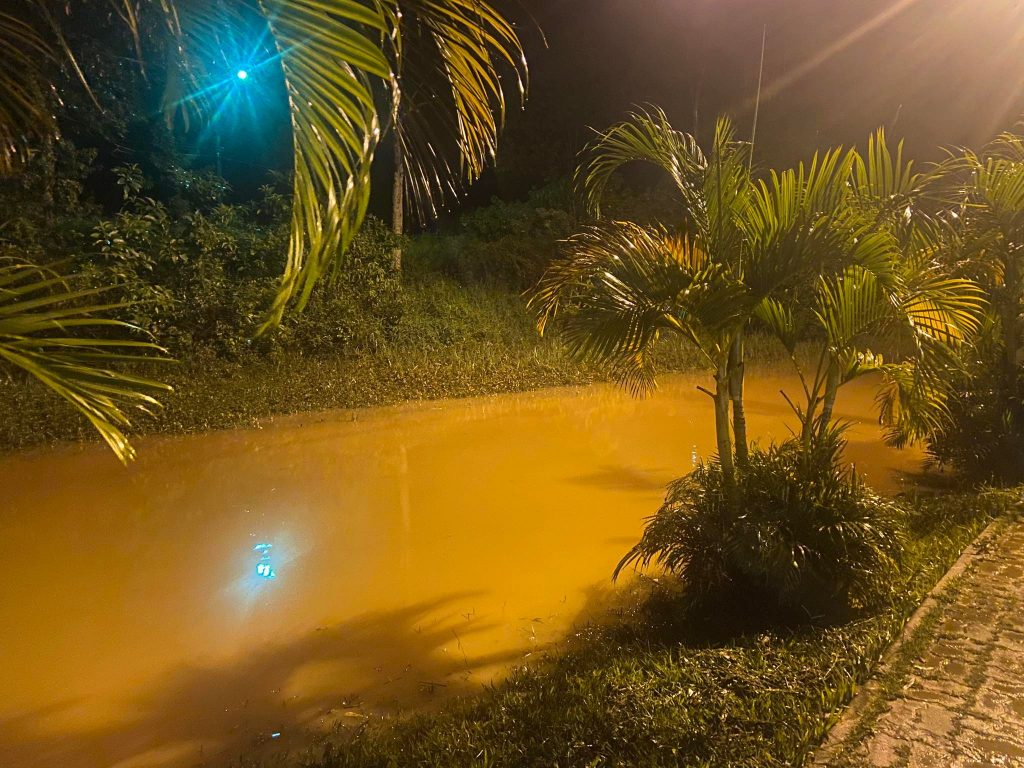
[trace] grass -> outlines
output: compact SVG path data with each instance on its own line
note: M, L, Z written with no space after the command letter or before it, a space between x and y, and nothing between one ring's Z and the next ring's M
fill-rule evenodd
M590 628L570 640L564 652L536 665L514 671L510 679L475 699L456 703L438 713L344 728L318 753L305 761L306 768L382 768L394 766L560 766L742 766L752 768L800 765L823 738L857 688L869 675L918 603L990 519L1013 500L1007 493L938 497L914 502L914 535L908 565L895 602L887 609L840 626L808 626L787 630L753 630L737 612L692 613L681 608L676 585L655 583L649 596L608 626Z
M389 342L369 344L343 355L313 356L285 352L267 356L253 354L236 361L202 356L153 370L176 389L154 417L139 416L132 434L189 433L226 428L255 426L269 417L303 412L391 405L407 400L453 398L591 383L606 378L601 369L575 361L557 340L539 339L521 296L501 288L466 287L444 280L416 280L405 288L405 310ZM32 381L22 379L0 380L0 410L9 416L0 422L0 450L18 450L65 440L95 440L94 434L77 412ZM695 370L700 364L688 348L665 346L662 363L666 370ZM752 360L782 360L774 344L752 344Z

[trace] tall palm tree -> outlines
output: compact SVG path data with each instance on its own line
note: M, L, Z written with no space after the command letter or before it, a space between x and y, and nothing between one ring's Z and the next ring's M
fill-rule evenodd
M513 27L486 0L235 0L150 0L139 4L111 1L112 9L126 22L138 50L143 52L139 19L149 12L162 17L173 39L171 52L178 83L168 90L185 109L202 108L202 97L191 98L182 82L201 94L202 47L231 14L243 9L262 16L272 38L289 99L295 164L291 234L287 263L279 290L259 332L273 330L289 308L302 310L319 278L344 266L345 255L364 218L370 194L370 169L385 129L394 127L407 191L418 204L432 211L443 194L477 178L496 151L506 104L506 85L501 72L510 71L519 97L525 93L526 65L522 47ZM0 171L10 171L54 131L45 65L59 55L81 73L46 0L23 0L20 16L0 13ZM113 438L123 415L105 406L93 408L79 398L69 398L106 437ZM47 378L16 354L3 357L49 384L71 385L66 366L49 365ZM136 385L141 396L150 384L121 375L120 387ZM17 321L24 305L11 299L7 312ZM36 272L19 263L20 278L31 281ZM78 310L91 317L104 306L81 306ZM44 345L35 350L40 362L53 349Z

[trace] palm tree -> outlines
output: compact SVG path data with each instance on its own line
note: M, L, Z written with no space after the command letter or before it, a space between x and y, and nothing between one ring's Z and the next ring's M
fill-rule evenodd
M231 6L212 0L152 0L146 5L112 2L112 7L127 24L139 52L143 52L139 20L146 12L159 15L171 33L177 84L172 82L168 93L185 94L184 84L201 93L202 56L194 55L239 8L262 16L273 39L291 110L295 172L290 247L279 290L259 332L273 330L288 309L302 310L316 283L326 274L343 268L345 255L364 218L369 198L371 166L388 123L395 129L406 191L421 205L434 207L444 193L476 178L496 151L506 100L502 71L509 69L522 97L526 70L524 54L513 27L484 0L248 0ZM11 171L34 148L54 135L46 76L47 65L60 55L82 74L45 0L23 0L23 15L0 14L0 171ZM69 349L40 344L35 351L37 365L28 365L23 355L4 355L5 361L27 371L68 397L115 447L125 415L109 404L68 396L75 388L66 362ZM152 383L120 374L117 397L144 397ZM24 263L17 263L19 279L38 282L21 288L45 290L55 285ZM30 322L13 293L6 307L9 320ZM202 108L202 98L179 98L177 104L187 110ZM108 307L82 305L77 310L90 319ZM82 360L93 359L105 342L97 342ZM64 298L77 303L86 297L71 291ZM125 446L118 455L131 455Z
M521 102L525 92L527 74L521 46L513 26L485 2L458 2L446 8L444 3L402 2L398 33L401 43L394 51L394 79L400 87L394 97L392 119L395 171L392 183L392 221L394 234L402 236L410 213L421 223L436 218L444 204L462 193L466 185L475 181L496 155L500 130L506 111L506 89L496 82L493 75L496 65L503 65L515 75L515 91ZM401 249L395 252L395 270L401 270ZM466 37L472 25L477 31Z
M555 315L561 315L561 330L575 354L609 363L616 376L636 394L654 387L657 343L663 334L674 334L697 346L714 375L715 390L700 388L714 400L718 457L728 485L747 458L742 398L744 334L756 319L776 334L790 352L804 388L806 404L794 407L800 417L805 445L828 428L839 388L856 376L874 370L885 377L880 402L884 419L907 436L932 429L943 402L940 382L945 353L976 330L981 297L969 281L949 277L937 267L935 246L924 234L926 227L904 200L927 181L888 151L880 134L870 145L867 161L855 152L834 150L815 156L810 163L753 182L745 147L734 140L728 121L720 120L711 152L705 157L692 137L673 130L662 112L655 110L638 113L597 138L579 174L588 203L598 213L600 195L611 173L630 160L652 161L672 175L683 202L681 232L617 222L599 225L571 240L568 258L549 269L533 297L542 333ZM814 336L812 323L823 342L814 374L803 371L796 352L799 339ZM882 339L903 341L912 350L895 363L887 363L864 346ZM798 298L812 298L814 311L800 323L791 308Z
M570 241L568 258L552 266L541 282L532 301L539 314L542 333L556 315L562 315L561 330L575 353L609 363L618 378L636 394L654 388L658 340L665 334L679 335L698 349L714 375L714 390L700 388L714 401L718 455L728 484L732 484L736 466L746 463L748 450L743 399L744 359L743 338L760 303L823 262L842 232L825 224L841 197L852 158L833 151L794 171L773 175L771 184L752 184L748 146L736 140L729 120L719 119L710 152L705 154L694 137L674 130L663 112L653 109L636 113L599 136L591 146L577 175L590 208L599 215L601 196L612 174L628 162L645 161L664 169L674 181L682 203L679 232L627 223L610 223L595 227Z
M864 374L877 373L881 381L877 400L882 423L888 428L890 441L899 445L934 434L945 418L950 372L957 367L956 351L979 331L984 303L979 288L971 281L950 275L938 262L950 232L923 204L936 192L945 174L941 168L927 173L915 172L912 161L904 161L902 141L892 154L881 129L868 140L866 154L854 154L847 196L832 225L847 229L858 246L833 261L834 272L821 274L786 297L768 297L757 309L757 317L781 341L793 361L805 397L802 407L790 402L801 421L804 445L829 429L839 388ZM818 339L813 371L806 369L796 351L799 340ZM791 308L800 298L807 299L812 311L797 317ZM898 353L893 361L870 348L882 344Z
M944 166L954 181L950 203L957 215L955 237L948 250L948 257L954 269L973 278L983 287L991 305L995 330L999 333L1003 355L1003 371L1008 381L1013 379L1019 366L1024 338L1021 327L1021 315L1024 308L1024 137L1005 132L979 155L967 149Z

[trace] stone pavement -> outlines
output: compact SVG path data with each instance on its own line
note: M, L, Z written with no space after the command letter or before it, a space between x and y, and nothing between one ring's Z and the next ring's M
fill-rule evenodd
M937 615L925 619L920 632L926 633L923 648L903 675L884 684L896 697L863 706L861 721L848 728L847 741L830 742L815 761L816 765L857 768L974 768L980 766L1024 766L1024 522L1009 523L984 542L936 604ZM868 696L884 697L880 686Z

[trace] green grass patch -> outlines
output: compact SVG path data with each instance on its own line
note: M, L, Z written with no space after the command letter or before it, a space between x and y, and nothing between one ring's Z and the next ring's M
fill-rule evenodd
M176 391L162 400L164 407L153 417L138 415L132 434L200 432L215 429L255 426L268 417L313 411L389 405L409 400L452 398L520 391L556 386L586 384L607 378L601 368L576 362L556 339L540 339L521 296L504 288L461 285L442 279L412 280L403 293L403 311L388 339L371 333L343 353L312 355L280 350L267 354L249 353L231 361L211 354L146 370L173 385ZM17 450L58 441L97 439L87 423L71 407L28 378L0 379L0 411L7 415L0 423L0 450ZM665 345L661 361L666 371L694 370L701 365L694 351L678 345ZM752 343L752 361L783 364L782 351L775 343Z
M303 764L311 768L380 768L396 766L739 766L750 768L799 765L814 750L925 595L993 516L1012 503L1008 494L934 496L913 502L913 539L896 600L885 609L839 626L805 626L784 631L744 629L745 618L710 609L698 614L682 608L677 585L655 583L636 607L605 626L589 628L568 641L564 650L540 663L514 671L509 679L475 699L454 703L440 712L344 728L317 754Z

